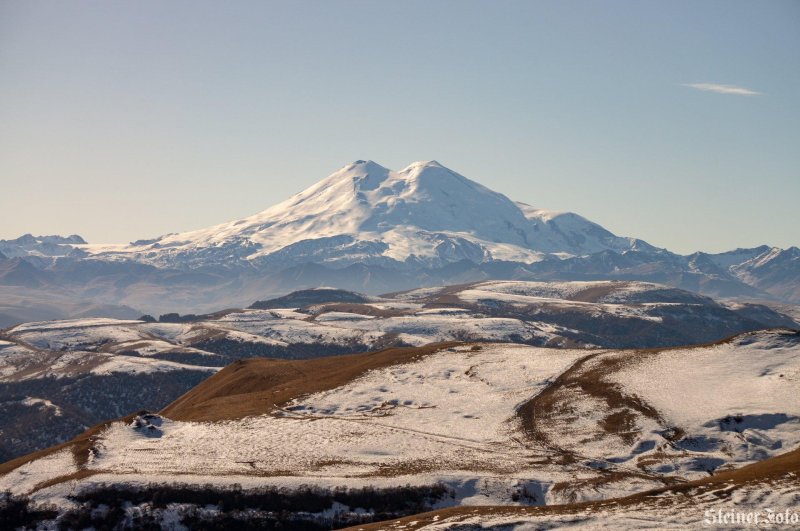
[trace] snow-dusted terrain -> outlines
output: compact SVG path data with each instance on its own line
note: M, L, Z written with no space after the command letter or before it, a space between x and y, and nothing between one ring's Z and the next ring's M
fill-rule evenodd
M0 462L67 440L100 421L120 416L141 408L160 408L218 370L218 356L195 349L178 347L170 342L159 346L157 341L139 344L142 352L119 354L136 334L133 322L89 319L69 322L39 323L24 326L9 340L0 340L0 416L4 420L0 426ZM153 344L158 345L166 359L156 357Z
M99 318L27 323L7 329L0 338L0 408L20 435L11 435L12 425L0 428L6 437L0 456L9 458L70 438L89 425L142 408L159 409L219 368L239 359L257 356L297 359L405 345L419 346L444 341L485 341L582 348L639 346L651 347L715 341L740 332L775 326L796 326L791 319L762 307L739 305L733 309L696 294L648 283L622 282L529 282L491 281L454 287L421 289L380 298L332 290L310 290L275 300L282 304L305 300L303 307L275 308L273 303L260 304L270 308L225 311L180 322L152 322ZM65 413L57 419L52 411L24 405L25 396L48 400ZM136 399L141 389L153 388L146 401ZM341 300L365 301L350 304Z
M362 303L340 303L335 299L338 292L321 290L317 302L298 308L279 308L232 310L206 316L196 316L185 322L155 322L101 318L25 323L3 331L1 373L14 380L67 375L78 364L107 372L106 364L115 364L155 371L172 366L161 361L220 367L239 357L270 355L277 357L306 357L325 354L327 347L351 350L375 348L390 344L419 345L454 340L510 341L541 345L568 341L588 347L624 345L627 336L635 336L632 346L663 346L681 344L677 330L672 337L666 332L678 327L688 343L712 341L757 328L795 325L791 318L763 307L748 305L724 305L699 295L654 284L638 282L544 282L491 281L459 286L419 289L380 298L361 297ZM312 345L317 349L309 354L293 353L291 346ZM641 324L656 332L651 340ZM607 326L602 335L596 332L601 322ZM37 359L47 357L48 363L36 365ZM313 301L314 289L305 296Z
M155 482L223 488L237 484L246 490L269 485L292 490L310 482L327 487L365 485L380 487L444 484L451 493L433 507L484 505L548 505L617 498L659 488L680 488L683 483L764 461L798 449L800 437L800 336L796 331L757 331L710 346L642 351L554 349L510 344L478 343L421 351L419 356L377 367L329 387L305 393L242 418L214 404L253 401L284 385L277 379L273 388L256 373L222 395L212 379L200 386L189 402L167 409L166 416L147 416L111 423L90 439L90 445L52 453L17 466L0 478L0 488L29 496L37 503L54 503L66 510L77 503L70 496L105 489L146 485ZM644 499L639 502L647 517L636 525L633 512L615 502L605 513L592 511L575 521L569 508L555 516L535 513L530 521L568 526L594 522L633 527L651 525L657 513ZM742 486L738 501L761 494L762 502L797 503L798 477L781 475L779 466L769 489ZM500 523L520 521L520 513L501 514L461 513L455 521ZM220 419L203 421L182 420L194 402L219 413ZM670 516L675 525L692 527L702 520L702 511ZM699 495L694 507L712 507L711 499ZM662 495L663 505L682 503L668 492ZM243 365L226 369L228 377L239 370L252 370Z
M648 473L700 478L717 469L753 463L800 446L800 398L798 352L800 337L796 332L750 332L711 346L648 351L634 354L625 351L605 353L587 358L573 368L550 393L539 397L534 406L547 407L568 401L574 404L568 411L553 409L540 415L533 429L553 446L599 463L635 467ZM550 441L547 434L557 432L558 437Z
M0 243L0 327L31 320L102 315L129 317L138 313L201 312L246 305L255 297L264 298L299 289L328 286L374 294L414 288L486 280L646 280L718 297L800 303L800 250L763 246L717 254L697 253L683 257L634 238L616 236L599 225L573 213L551 211L512 200L433 161L417 162L396 172L371 161L355 161L281 203L251 216L193 231L169 234L124 244L88 244L79 236L25 236Z
M795 529L800 522L800 493L797 486L797 465L786 459L780 464L795 464L786 474L779 474L777 478L769 474L746 481L732 473L730 480L691 483L673 490L654 491L649 494L598 502L559 507L458 507L367 525L354 526L350 529L362 531L423 530L432 531L452 529L477 531L487 529L529 531L543 529L613 529L618 530L651 529Z

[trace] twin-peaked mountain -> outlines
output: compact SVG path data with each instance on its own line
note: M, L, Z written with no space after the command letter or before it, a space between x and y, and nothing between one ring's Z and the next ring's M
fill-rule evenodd
M715 254L678 255L636 239L617 236L577 214L552 212L516 202L433 161L415 163L397 172L370 161L356 161L290 198L253 216L203 229L118 245L87 245L80 237L30 236L0 242L0 291L26 308L26 320L34 307L60 308L64 301L122 305L153 313L171 311L206 311L247 304L252 300L307 287L330 286L376 294L431 285L459 283L490 279L554 280L591 280L608 279L653 281L715 296L800 302L800 250L760 247ZM14 309L0 307L0 324L14 322ZM69 310L60 315L47 314L47 318L70 316Z
M437 267L464 259L477 263L493 261L536 262L552 252L576 256L608 250L619 252L636 248L655 249L641 241L618 237L576 214L551 212L515 202L433 161L415 163L400 171L392 171L372 161L358 161L344 167L316 184L281 203L253 216L201 230L169 235L153 240L136 242L122 249L99 254L129 257L155 265L181 268L214 265L230 267L244 263L263 269L311 262L341 267L357 263L393 267Z

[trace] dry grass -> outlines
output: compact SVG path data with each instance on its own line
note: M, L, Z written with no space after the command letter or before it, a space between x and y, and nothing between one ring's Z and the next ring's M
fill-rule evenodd
M69 481L77 481L105 472L102 470L98 470L83 469L70 474L59 476L35 485L32 491L34 492L57 484Z
M545 431L538 428L537 423L539 419L550 419L556 411L561 410L561 391L572 385L572 381L579 375L584 365L604 352L600 352L583 357L557 377L555 381L535 396L520 406L517 411L524 433L533 441L541 443L550 447L552 443Z
M607 433L612 433L617 434L627 444L633 444L636 439L636 421L637 417L627 408L612 413L605 417L599 424L602 429Z
M362 375L370 370L412 361L460 343L451 342L420 347L390 348L374 352L297 361L256 358L237 361L188 392L162 411L164 415L175 420L212 421L242 418L246 416L271 412L276 407L294 398L310 393L332 389ZM70 441L0 464L0 476L30 462L68 448L73 452L78 472L48 481L46 486L81 477L90 472L84 468L99 436L111 423L119 421L130 422L142 411L120 418L107 421L92 427Z
M193 389L162 410L163 415L174 420L195 421L214 421L243 418L247 416L269 413L279 406L295 398L308 394L332 389L345 384L370 370L412 361L460 343L442 343L423 347L389 348L375 352L301 360L281 360L258 358L240 360L228 366Z
M616 291L619 287L629 283L622 281L613 281L607 284L590 287L574 294L566 299L572 301L594 303L600 302L603 299Z
M339 312L356 314L360 315L387 318L408 315L412 315L415 310L391 309L382 309L368 304L354 303L326 303L324 304L313 305L307 308L313 314L306 320L314 320L320 315L332 312Z

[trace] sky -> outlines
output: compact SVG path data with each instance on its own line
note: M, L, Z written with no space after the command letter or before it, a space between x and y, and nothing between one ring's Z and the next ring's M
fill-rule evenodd
M800 2L680 1L354 1L336 0L273 2L3 0L0 13L0 239L25 234L80 234L93 243L119 243L202 227L251 215L283 200L352 161L367 158L398 171L413 161L432 159L511 198L543 208L574 211L620 235L633 236L680 253L711 252L764 244L786 247L800 243Z

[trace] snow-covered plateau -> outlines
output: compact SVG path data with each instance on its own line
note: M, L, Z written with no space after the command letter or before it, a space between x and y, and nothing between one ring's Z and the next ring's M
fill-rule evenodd
M34 505L54 505L65 514L96 492L151 488L153 483L220 490L272 488L290 492L309 484L331 489L369 486L380 489L442 485L448 494L429 505L445 512L409 523L410 527L446 528L464 523L536 527L540 525L651 527L661 517L673 527L699 527L706 509L774 503L774 508L795 508L799 490L796 458L774 469L768 463L783 463L800 445L800 336L797 332L776 330L746 333L708 346L648 350L558 349L499 343L472 343L398 351L392 356L359 355L329 366L329 375L320 378L321 360L276 363L261 359L229 366L158 415L131 416L96 429L92 436L5 468L0 487L30 498ZM713 503L720 488L734 494L723 505ZM524 506L545 506L538 512L524 513ZM685 497L687 491L697 492L690 504Z
M663 347L715 341L739 333L763 328L797 326L793 319L762 306L748 304L726 305L696 294L651 283L602 281L588 282L544 282L490 281L442 288L425 288L378 298L334 289L307 290L269 301L256 302L250 309L234 309L201 316L162 316L161 322L99 318L24 323L0 332L0 410L9 422L1 427L0 459L9 459L67 440L93 424L140 409L158 410L225 365L242 358L260 357L300 359L402 346L418 346L447 341L509 342L540 346L592 349L603 347ZM25 406L25 396L48 400L63 412L57 417L53 409Z

